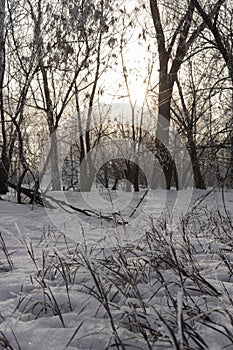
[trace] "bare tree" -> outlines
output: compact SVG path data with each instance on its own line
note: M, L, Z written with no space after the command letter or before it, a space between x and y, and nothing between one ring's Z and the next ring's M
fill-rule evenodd
M171 117L171 104L174 85L177 78L177 75L190 48L193 43L206 26L204 21L194 26L194 13L195 7L193 1L188 1L187 4L180 2L176 2L171 6L166 2L160 2L156 0L150 0L150 7L155 29L159 55L159 80L158 103L158 118L157 137L158 147L159 149L162 142L165 146L160 149L164 153L169 142L169 128ZM170 187L174 164L170 155L162 154L159 159L165 159L162 165L167 184L167 188L171 188ZM171 20L170 27L166 28L166 14L162 10L163 5L166 8ZM210 17L213 18L218 8L216 5L210 12ZM172 15L175 20L172 20Z
M22 43L22 38L20 35L20 31L24 26L21 21L24 17L25 13L21 13L22 8L18 5L7 3L7 8L5 8L5 2L2 2L2 34L1 38L2 42L1 70L1 129L3 142L2 145L2 155L1 160L3 176L1 176L1 180L5 189L9 178L9 173L11 165L12 157L17 155L23 173L19 175L18 184L16 187L18 190L18 199L20 202L20 184L29 169L25 156L21 129L24 119L24 112L30 86L37 69L35 58L35 46L31 44L31 51L29 56L24 44L30 42L31 38L30 36L27 42ZM7 16L7 27L3 23ZM33 37L33 28L31 33ZM11 89L13 85L14 90Z
M76 104L76 115L79 119L79 106L89 100L86 126L80 125L81 138L85 137L86 143L85 153L90 152L89 126L99 78L108 62L103 53L103 41L108 41L112 34L108 33L110 23L114 22L114 18L110 14L109 9L112 1L104 0L94 3L86 1L63 3L59 4L55 7L48 2L40 0L27 0L28 11L35 31L34 41L33 43L36 48L37 69L35 78L31 87L31 99L27 104L41 115L46 120L51 143L49 155L51 170L51 188L56 191L61 189L60 177L58 164L57 135L57 130L72 109L72 105ZM43 177L48 162L46 162L40 177ZM84 136L82 129L86 130Z
M219 0L215 2L211 2L209 6L213 5L216 9L214 17L208 11L198 0L192 0L193 5L194 5L202 19L211 33L212 33L213 39L208 39L213 45L220 53L227 67L232 84L233 84L233 24L233 13L232 8L230 8L225 0ZM230 184L232 188L233 185L233 122L231 119L230 144L230 149L229 174ZM233 96L232 98L232 112L233 110Z

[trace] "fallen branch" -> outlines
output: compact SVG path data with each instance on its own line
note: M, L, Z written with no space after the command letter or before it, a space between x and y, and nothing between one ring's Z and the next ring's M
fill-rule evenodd
M86 209L81 209L72 205L67 203L67 202L60 200L46 194L43 194L43 197L47 199L45 200L49 200L56 203L57 204L65 210L64 207L67 207L73 210L83 214L89 217L95 217L107 220L108 221L112 221L117 224L121 225L125 225L129 223L128 222L121 218L121 220L118 220L117 217L118 215L120 218L120 214L116 212L111 214L113 215L111 216L107 216L92 210Z
M20 192L27 196L30 200L30 203L36 203L42 206L44 206L45 203L44 203L40 193L37 191L33 191L35 190L23 187L20 187ZM8 181L8 186L16 190L18 190L18 186L16 184L9 182Z
M67 207L75 211L85 215L89 217L95 217L107 220L108 221L112 221L117 224L121 225L125 225L129 223L128 222L121 218L121 220L118 220L117 217L121 217L119 213L115 212L116 213L112 213L112 216L107 216L92 210L86 209L81 209L65 202L65 201L60 200L56 199L51 196L44 194L45 193L36 192L32 189L21 187L20 192L27 196L30 200L30 204L34 202L42 206L48 207L51 209L56 209L47 201L49 200L56 203L57 204L65 210L64 207ZM14 188L12 189L18 190L18 186L10 182L8 182L9 187Z

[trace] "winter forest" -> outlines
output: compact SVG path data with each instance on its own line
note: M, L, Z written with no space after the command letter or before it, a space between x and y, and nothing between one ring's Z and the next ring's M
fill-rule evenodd
M203 189L209 186L232 186L233 161L232 114L233 97L232 92L233 71L232 64L232 4L228 1L212 1L205 5L195 1L160 2L154 1L149 2L131 1L127 4L114 1L81 2L59 1L53 3L42 1L1 1L0 60L0 71L1 145L0 192L5 194L9 185L16 190L20 203L23 184L32 191L28 195L36 195L48 167L50 175L50 189L57 190L71 188L88 190L95 179L87 179L95 174L104 187L117 185L118 180L126 179L132 184L135 191L139 191L139 185L146 185L136 160L141 151L139 145L146 147L158 162L165 177L167 188L182 179L176 179L175 161L165 146L169 138L169 126L175 129L188 151L191 161L195 187ZM100 158L95 165L94 157L86 157L100 145L114 139L123 140L127 139L134 142L129 147L132 154L131 160L111 151L112 157L98 169ZM58 156L57 132L68 134L70 129L70 145L66 147L62 161ZM125 116L120 107L115 104L128 104L128 110ZM154 172L150 186L157 186L156 181ZM46 161L42 158L50 146ZM78 176L83 161L83 173Z
M195 349L214 350L233 349L233 221L233 0L36 0L0 0L0 307L0 350L66 350Z

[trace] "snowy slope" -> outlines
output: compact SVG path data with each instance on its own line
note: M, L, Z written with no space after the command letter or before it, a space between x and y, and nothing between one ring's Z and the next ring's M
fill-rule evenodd
M50 210L28 205L19 205L6 201L0 201L0 230L1 234L0 247L0 349L42 350L65 349L92 349L96 350L111 349L233 349L233 259L232 222L229 216L233 211L233 203L232 192L226 192L223 199L221 192L213 192L204 199L202 191L195 191L191 204L198 198L203 197L195 211L188 212L178 225L178 215L173 225L169 225L170 218L164 214L165 206L178 210L175 191L170 191L168 203L163 202L163 193L148 194L146 205L140 205L137 212L130 218L133 208L140 198L133 198L122 197L118 200L100 200L97 194L87 195L84 201L80 194L66 193L66 201L85 210L87 203L91 210L99 211L105 215L111 215L112 209L121 214L121 218L128 221L127 225L117 224L115 220L108 221L103 218L90 217L67 210L66 206Z

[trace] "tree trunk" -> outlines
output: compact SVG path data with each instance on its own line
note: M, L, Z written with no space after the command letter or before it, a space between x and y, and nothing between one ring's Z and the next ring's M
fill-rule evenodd
M229 187L232 188L233 188L233 116L231 117L230 126L230 157L229 174ZM233 91L232 89L231 104L231 110L233 114Z
M233 188L233 130L231 130L232 136L231 134L230 153L230 158L229 173L229 187L232 188Z
M7 186L9 171L9 163L8 159L6 155L2 154L2 158L0 162L0 195L6 194L8 191L8 186Z
M171 186L171 182L172 176L174 169L174 163L168 150L169 140L169 129L171 117L171 104L174 82L170 75L167 71L167 60L162 57L160 61L160 73L159 94L158 101L159 105L158 114L158 119L156 136L158 141L157 144L159 155L159 159L161 166L163 170L166 181L166 188L169 190Z
M109 177L108 170L108 166L106 163L104 166L104 186L107 190L109 187Z
M47 77L47 72L42 59L41 58L40 65L41 73L42 73L44 93L45 94L47 121L49 129L50 138L51 146L50 156L51 164L51 177L52 191L59 191L61 190L61 186L59 170L58 161L57 136L57 132L56 134L57 129L55 121L53 106L50 94L48 76Z
M135 192L139 192L139 167L138 165L134 163L133 166L133 184L134 190Z
M95 179L96 171L95 167L93 165L93 161L92 161L90 153L84 159L81 163L80 168L80 191L83 192L90 192Z
M6 194L8 191L7 184L9 172L9 159L7 155L7 140L5 120L4 106L3 95L4 75L5 71L5 0L1 0L0 3L0 107L1 119L2 147L0 165L0 194Z
M202 175L200 170L200 166L197 154L197 150L196 146L192 140L190 143L190 152L189 150L191 161L192 161L193 173L195 183L195 187L199 189L206 189L206 186Z
M55 130L50 137L51 137L51 155L50 153L51 161L51 176L52 190L55 191L60 191L61 189L61 185L59 168L58 161L58 154L57 141L57 137L56 130Z
M156 0L150 0L150 7L156 33L156 37L159 54L159 89L158 104L159 106L158 115L157 140L163 145L162 150L165 153L160 155L159 160L163 170L166 181L166 185L167 189L170 189L172 176L174 169L174 161L168 161L171 157L168 155L170 154L167 148L169 143L169 128L171 116L171 102L174 83L184 58L191 43L195 38L195 34L191 39L188 38L194 11L194 6L190 0L187 5L187 9L180 21L174 24L174 30L169 41L167 40L165 34L162 21L162 14L160 13L159 2Z

